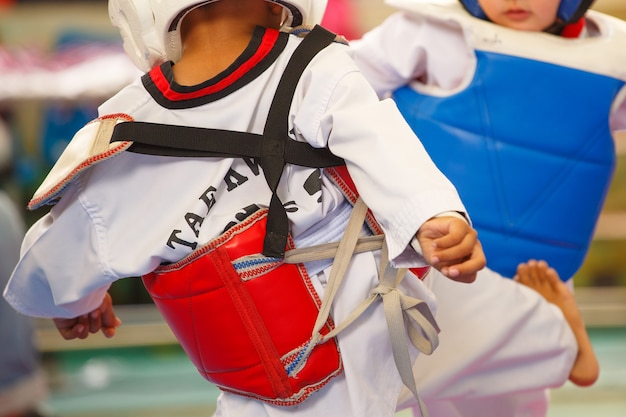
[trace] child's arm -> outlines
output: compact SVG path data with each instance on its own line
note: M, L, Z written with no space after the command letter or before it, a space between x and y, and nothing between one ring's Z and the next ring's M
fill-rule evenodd
M57 318L53 319L55 326L64 339L68 340L77 338L84 339L88 337L89 333L96 333L101 330L104 335L108 338L113 337L116 332L116 328L121 325L121 320L115 315L110 295L106 293L105 297L100 306L89 313L71 319Z
M384 98L397 89L415 82L430 90L448 94L462 86L475 70L475 63L472 58L474 55L470 49L460 26L453 24L445 25L433 23L410 13L396 12L368 32L360 40L351 40L350 45L354 53L356 63L360 70L376 91L379 97Z
M417 234L417 239L420 245L424 257L428 263L432 265L450 279L461 282L470 283L476 279L477 272L485 267L486 259L481 246L477 238L477 233L464 219L451 216L433 217L421 226Z

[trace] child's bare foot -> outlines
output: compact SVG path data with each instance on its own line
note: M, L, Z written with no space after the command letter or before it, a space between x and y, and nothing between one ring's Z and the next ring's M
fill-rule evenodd
M544 261L531 260L527 263L523 263L518 266L517 274L514 278L516 281L537 291L549 302L557 306L563 313L565 318L572 330L578 343L578 354L569 376L570 381L579 386L588 386L593 384L599 376L599 367L593 347L587 333L585 325L576 303L574 296L568 287L561 281L557 272Z

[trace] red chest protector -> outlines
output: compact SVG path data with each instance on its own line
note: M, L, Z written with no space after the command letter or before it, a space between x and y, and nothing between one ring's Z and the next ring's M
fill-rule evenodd
M342 371L342 365L335 338L316 346L305 359L302 354L309 340L321 303L302 264L288 264L277 258L269 258L262 255L267 214L266 210L258 212L179 263L162 267L143 278L146 288L187 354L202 376L222 389L280 405L293 405L302 401ZM328 333L334 324L329 318L321 334Z

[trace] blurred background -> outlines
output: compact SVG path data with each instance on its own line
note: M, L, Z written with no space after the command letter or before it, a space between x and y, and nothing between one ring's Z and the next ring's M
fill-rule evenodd
M139 75L123 52L118 34L108 20L106 1L0 0L0 156L7 155L0 162L1 184L21 209L27 227L42 215L43 211L27 212L24 208L32 194L75 132L96 115L96 108L104 100ZM158 315L139 280L127 279L114 284L112 291L123 325L117 337L111 340L95 337L82 341L63 341L47 320L36 320L36 341L50 386L50 396L45 406L53 417L144 416L190 417L211 415L218 392L197 374ZM567 385L553 393L554 404L549 417L576 416L626 417L626 134L617 139L618 166L590 253L575 279L575 293L601 361L602 376L593 388L582 389ZM379 0L330 0L325 25L351 39L357 38L394 11ZM626 19L626 0L596 0L593 9Z

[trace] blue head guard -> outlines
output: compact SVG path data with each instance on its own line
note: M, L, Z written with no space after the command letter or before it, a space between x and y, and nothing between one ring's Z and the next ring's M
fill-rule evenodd
M558 23L564 25L578 21L586 12L594 1L595 0L561 0L557 15ZM469 13L476 17L485 20L489 20L479 4L478 0L460 0L461 3Z

